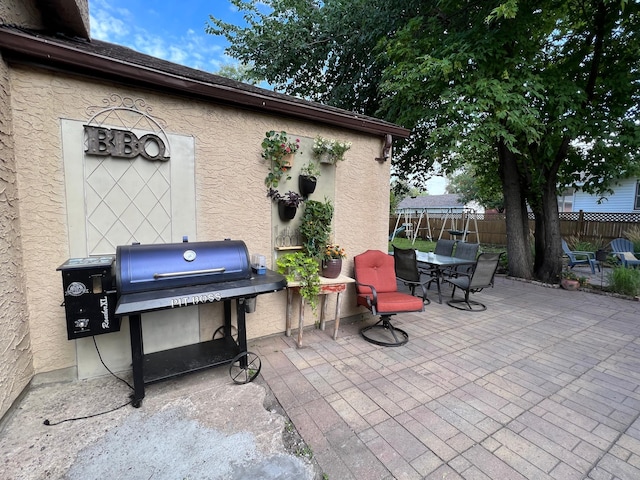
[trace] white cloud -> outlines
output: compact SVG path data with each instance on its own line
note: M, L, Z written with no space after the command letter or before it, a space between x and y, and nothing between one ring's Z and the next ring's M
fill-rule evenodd
M159 33L136 24L136 16L126 8L118 8L104 0L91 0L90 20L92 38L128 47L140 52L159 58L190 67L210 71L216 71L225 60L224 49L214 37L203 32L199 33L189 27L183 32L165 32Z

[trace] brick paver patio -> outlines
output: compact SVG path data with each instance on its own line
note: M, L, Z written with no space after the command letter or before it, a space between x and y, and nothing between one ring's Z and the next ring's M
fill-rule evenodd
M364 341L358 332L362 325L376 320L342 324L337 342L330 337L331 323L327 331L305 330L303 349L295 348L294 337L275 336L250 342L250 349L261 355L263 376L330 480L421 479L584 479L597 480L640 479L640 302L583 292L571 292L498 277L495 288L475 294L489 308L483 313L461 312L433 301L423 313L394 316L394 323L410 334L409 344L398 348L379 347Z

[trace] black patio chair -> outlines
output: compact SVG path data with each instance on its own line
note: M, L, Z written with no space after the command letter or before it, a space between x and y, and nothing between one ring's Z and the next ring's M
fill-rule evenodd
M479 248L479 244L477 243L457 242L453 257L468 260L475 260L477 256ZM472 265L465 265L450 268L447 273L452 277L456 277L462 274L468 274L472 271L473 267Z
M433 253L437 255L452 256L454 248L456 244L456 240L444 239L439 239L436 243ZM420 272L432 276L430 277L435 277L436 273L435 267L422 265L418 267Z
M450 306L460 310L473 311L482 311L486 310L486 306L478 301L469 300L470 293L476 293L488 287L493 287L495 274L499 264L500 258L503 253L487 253L480 254L471 273L459 273L460 276L445 278L445 281L453 285L452 299L447 302ZM464 299L454 299L456 288L463 290L465 294Z
M427 297L427 284L431 281L421 282L421 273L418 268L415 249L402 249L394 245L393 248L395 264L395 270L396 278L402 283L409 288L411 295L415 296L415 291L417 287L421 287L423 303L427 305L431 302Z

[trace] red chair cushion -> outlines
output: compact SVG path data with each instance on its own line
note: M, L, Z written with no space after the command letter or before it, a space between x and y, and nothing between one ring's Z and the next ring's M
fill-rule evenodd
M423 311L423 298L400 292L390 292L377 295L377 305L373 306L377 314L384 314L408 312L419 311ZM367 301L366 295L358 295L357 300L357 304L365 307L370 308Z
M378 294L397 291L397 283L395 275L394 260L392 256L384 252L377 250L366 250L368 251L354 257L354 272L357 283L373 285ZM360 294L372 293L370 288L357 285L357 292Z

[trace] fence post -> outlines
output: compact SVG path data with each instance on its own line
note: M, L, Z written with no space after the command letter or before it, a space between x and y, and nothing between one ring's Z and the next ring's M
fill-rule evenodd
M576 236L581 237L585 233L584 230L584 212L581 208L579 211L578 221L576 227L577 229Z

